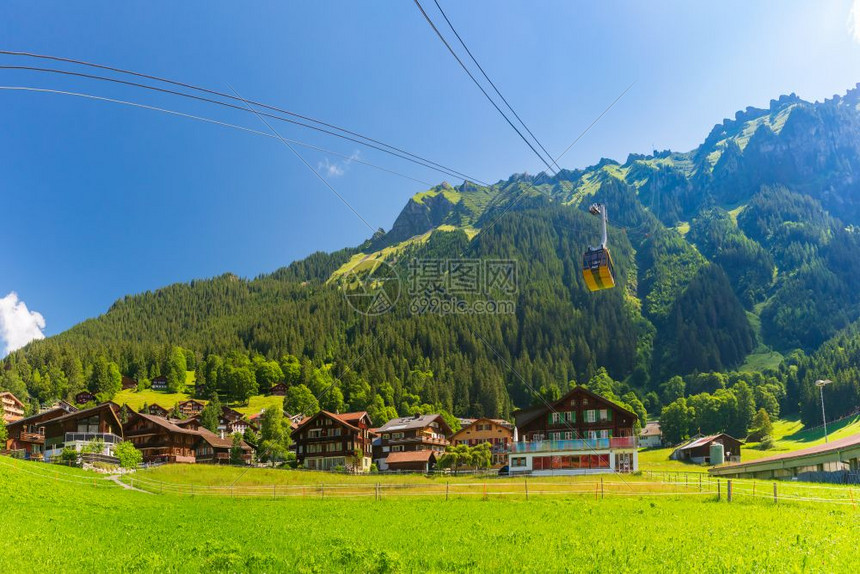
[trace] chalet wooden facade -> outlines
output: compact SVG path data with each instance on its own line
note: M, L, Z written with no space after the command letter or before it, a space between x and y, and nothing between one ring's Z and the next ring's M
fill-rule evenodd
M288 388L287 384L283 382L278 382L271 386L269 390L269 395L274 396L285 396L287 392Z
M229 464L231 459L231 452L233 445L233 439L231 435L222 436L211 432L201 426L198 430L200 437L195 450L196 459L198 463ZM241 457L242 461L246 464L250 464L252 460L252 449L243 439L239 445L242 452Z
M440 456L435 450L418 450L414 451L389 453L388 457L386 458L387 470L394 472L414 472L427 473L434 470Z
M168 410L155 403L152 404L147 407L147 414L166 418L170 412Z
M8 424L24 418L25 410L25 406L23 402L18 399L15 395L10 392L2 392L0 395L0 404L2 404L3 410L3 415L1 423Z
M506 464L509 450L513 441L513 425L507 421L499 419L479 418L470 421L451 437L451 444L455 445L462 444L474 446L484 443L490 444L492 455L492 467L498 468Z
M75 405L84 405L96 401L96 397L88 391L83 391L76 394L74 399Z
M167 390L168 385L167 384L167 380L166 376L159 376L152 379L151 384L151 390L163 391Z
M178 409L182 415L186 417L190 417L201 413L206 406L201 402L193 399L190 399L185 401L178 403Z
M122 385L122 390L135 390L138 386L138 382L134 379L130 377L126 376L122 376L121 387Z
M511 473L556 474L577 474L614 471L629 472L638 470L637 442L633 431L637 416L633 413L583 387L576 387L557 401L514 412L517 440L512 444L508 460Z
M104 445L101 455L113 456L113 448L123 440L123 428L113 404L104 403L97 406L82 410L69 413L57 418L45 422L43 426L45 439L44 459L48 461L60 455L64 447L70 447L80 451L84 445L99 441Z
M295 444L298 463L311 470L329 470L339 467L348 468L357 472L369 472L371 463L372 447L371 421L366 411L340 414L321 411L316 414L303 420L291 434ZM360 459L356 459L356 454L360 454Z
M378 437L373 446L373 458L379 470L388 470L387 457L393 453L423 451L433 451L440 457L450 443L449 438L452 434L452 430L440 414L429 414L427 415L417 415L392 419L376 430Z
M200 434L194 430L180 427L164 418L154 415L143 413L132 413L126 425L125 430L126 439L132 442L137 449L141 451L145 463L155 462L192 463L196 462L196 451Z
M45 441L45 424L49 421L66 415L77 410L66 402L55 407L41 412L35 415L17 420L7 425L8 437L5 446L6 450L21 451L26 459L42 459Z

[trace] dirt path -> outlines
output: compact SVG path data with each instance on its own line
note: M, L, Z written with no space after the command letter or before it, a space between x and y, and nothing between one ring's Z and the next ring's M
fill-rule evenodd
M149 492L129 485L121 481L119 475L112 475L106 478L114 482L125 489L144 493L149 494L153 494Z

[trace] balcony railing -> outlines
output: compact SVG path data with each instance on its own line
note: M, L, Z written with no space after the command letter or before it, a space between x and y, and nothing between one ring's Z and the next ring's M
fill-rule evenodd
M584 439L565 440L553 441L549 440L526 442L517 442L512 444L511 452L516 453L560 451L585 451L602 450L618 448L636 448L636 437L618 437L616 438Z
M44 434L40 433L26 432L20 432L20 440L24 442L28 442L32 443L43 444L44 442Z
M88 442L96 440L100 440L105 443L116 444L122 442L122 438L116 435L109 433L65 433L65 437L64 442L68 443L71 442Z

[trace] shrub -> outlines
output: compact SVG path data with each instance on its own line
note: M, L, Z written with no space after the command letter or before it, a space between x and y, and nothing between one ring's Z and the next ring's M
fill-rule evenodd
M122 441L115 449L115 455L120 461L120 466L123 468L136 468L142 461L142 453L134 447L132 443L128 441Z
M79 454L75 448L71 447L65 447L62 451L60 458L65 463L69 465L76 465L78 461Z
M772 436L768 435L763 437L760 444L760 448L763 450L769 450L775 447L775 442Z

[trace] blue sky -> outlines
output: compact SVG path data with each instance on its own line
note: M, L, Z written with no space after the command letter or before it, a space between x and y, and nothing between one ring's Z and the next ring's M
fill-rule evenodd
M2 169L3 223L0 227L0 340L8 348L43 331L48 336L105 311L119 296L230 271L247 278L272 271L316 250L333 250L362 242L371 232L278 141L140 109L61 96L0 90L0 165ZM540 162L485 100L435 36L410 0L370 3L322 1L244 4L199 2L128 3L4 2L0 10L1 49L46 53L124 67L240 94L342 125L492 182L515 172L540 172ZM770 99L791 91L810 101L841 93L860 80L860 48L850 26L851 2L710 3L439 1L490 76L549 150L558 155L632 81L636 85L563 160L564 167L583 167L605 156L623 160L629 152L694 148L716 123L749 105L766 106ZM315 151L300 151L372 226L388 228L409 197L427 186ZM266 127L254 116L127 87L0 69L0 84L80 91L203 115L265 131ZM433 183L451 178L351 144L276 123L281 134L374 162ZM0 65L23 65L21 58L0 57ZM423 0L426 10L442 24L431 0Z

